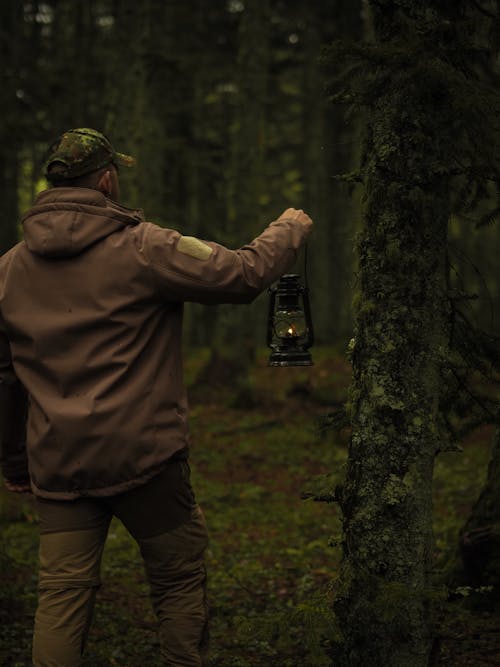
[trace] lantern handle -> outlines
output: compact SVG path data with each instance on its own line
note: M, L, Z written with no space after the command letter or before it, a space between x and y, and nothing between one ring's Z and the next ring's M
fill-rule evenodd
M267 344L270 348L273 340L273 320L277 289L277 285L270 287L268 291L270 295L268 314L267 331Z

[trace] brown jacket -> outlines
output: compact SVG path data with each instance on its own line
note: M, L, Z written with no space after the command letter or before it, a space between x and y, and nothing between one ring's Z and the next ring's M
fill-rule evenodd
M119 493L142 483L159 472L171 456L188 445L187 404L182 372L181 341L183 302L228 303L249 302L290 267L307 232L304 226L292 218L275 221L255 240L235 252L215 243L206 243L144 221L142 211L123 208L92 189L58 188L42 192L23 220L24 240L0 259L0 420L1 439L0 458L5 476L19 476L24 464L24 440L19 431L23 413L22 390L28 394L27 448L32 489L38 496L66 499L82 496L104 496ZM17 423L12 424L15 408Z

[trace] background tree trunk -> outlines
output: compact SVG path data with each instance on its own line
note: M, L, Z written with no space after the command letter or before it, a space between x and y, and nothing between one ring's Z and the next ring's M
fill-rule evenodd
M269 55L269 0L256 0L244 7L239 27L238 69L235 112L231 132L231 148L227 174L227 225L222 234L223 244L236 249L262 231L265 225L262 202L266 145L266 113ZM251 314L253 306L237 307L220 307L212 312L216 318L212 356L202 374L203 381L209 386L223 383L228 371L232 377L235 406L248 407L252 404L251 390L248 384L248 366L255 358L255 337L254 318Z
M500 598L500 426L497 426L494 434L491 459L488 469L487 481L478 498L460 534L460 550L462 558L465 578L465 583L473 587L492 586L494 598Z
M23 9L18 3L8 0L0 6L0 54L2 61L2 75L0 81L0 101L2 112L2 121L0 128L0 253L5 252L17 242L18 208L18 188L19 149L22 144L22 130L18 125L18 114L22 105L20 75L22 68L22 53L21 46L22 24L21 20Z
M324 74L319 66L327 34L330 39L346 35L361 38L361 0L342 0L334 10L320 2L309 3L301 12L306 16L308 29L304 33L303 98L303 134L306 139L303 153L304 193L301 205L311 216L316 224L314 233L308 242L311 295L315 329L328 339L341 342L344 350L352 334L351 287L354 261L353 249L355 232L353 223L360 208L356 198L348 196L346 184L334 178L351 170L359 157L352 148L359 143L359 119L353 116L346 123L345 110L331 105L325 93Z

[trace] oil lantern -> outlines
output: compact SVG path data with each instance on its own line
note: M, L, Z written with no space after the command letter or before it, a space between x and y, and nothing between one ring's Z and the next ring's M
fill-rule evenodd
M288 274L281 277L278 284L269 289L270 297L267 327L267 343L271 351L268 366L309 366L313 364L309 349L313 343L313 329L308 290L300 282L300 276L295 274Z

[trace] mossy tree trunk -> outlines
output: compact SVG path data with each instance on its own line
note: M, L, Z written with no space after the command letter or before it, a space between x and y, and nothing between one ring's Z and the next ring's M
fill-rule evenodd
M362 168L365 185L364 225L358 243L359 267L359 291L355 299L356 330L352 348L353 378L351 390L352 432L346 481L339 493L344 519L344 555L335 609L343 641L338 643L334 665L356 667L422 667L428 664L431 645L429 573L432 555L432 483L434 456L439 447L440 359L447 345L446 256L447 226L450 213L450 184L443 165L449 164L452 141L447 96L439 77L430 77L425 62L412 68L391 66L391 59L381 58L377 73L384 82L365 98L368 116ZM452 18L444 3L428 1L409 3L399 0L373 3L375 46L401 53L406 40L417 50L431 10ZM429 39L420 48L432 46Z
M356 335L353 356L353 381L351 391L353 432L350 447L348 474L342 496L345 542L341 587L335 607L346 637L346 661L341 664L404 667L426 666L430 640L426 599L432 546L431 495L434 456L438 448L437 433L439 390L438 352L445 343L445 313L443 309L446 234L448 215L447 190L438 182L426 191L412 180L415 173L403 175L413 155L426 164L425 146L401 145L395 129L409 100L403 91L386 92L371 114L370 162L365 227L358 246L360 291L356 315ZM389 182L380 150L388 147L404 178L399 182Z

